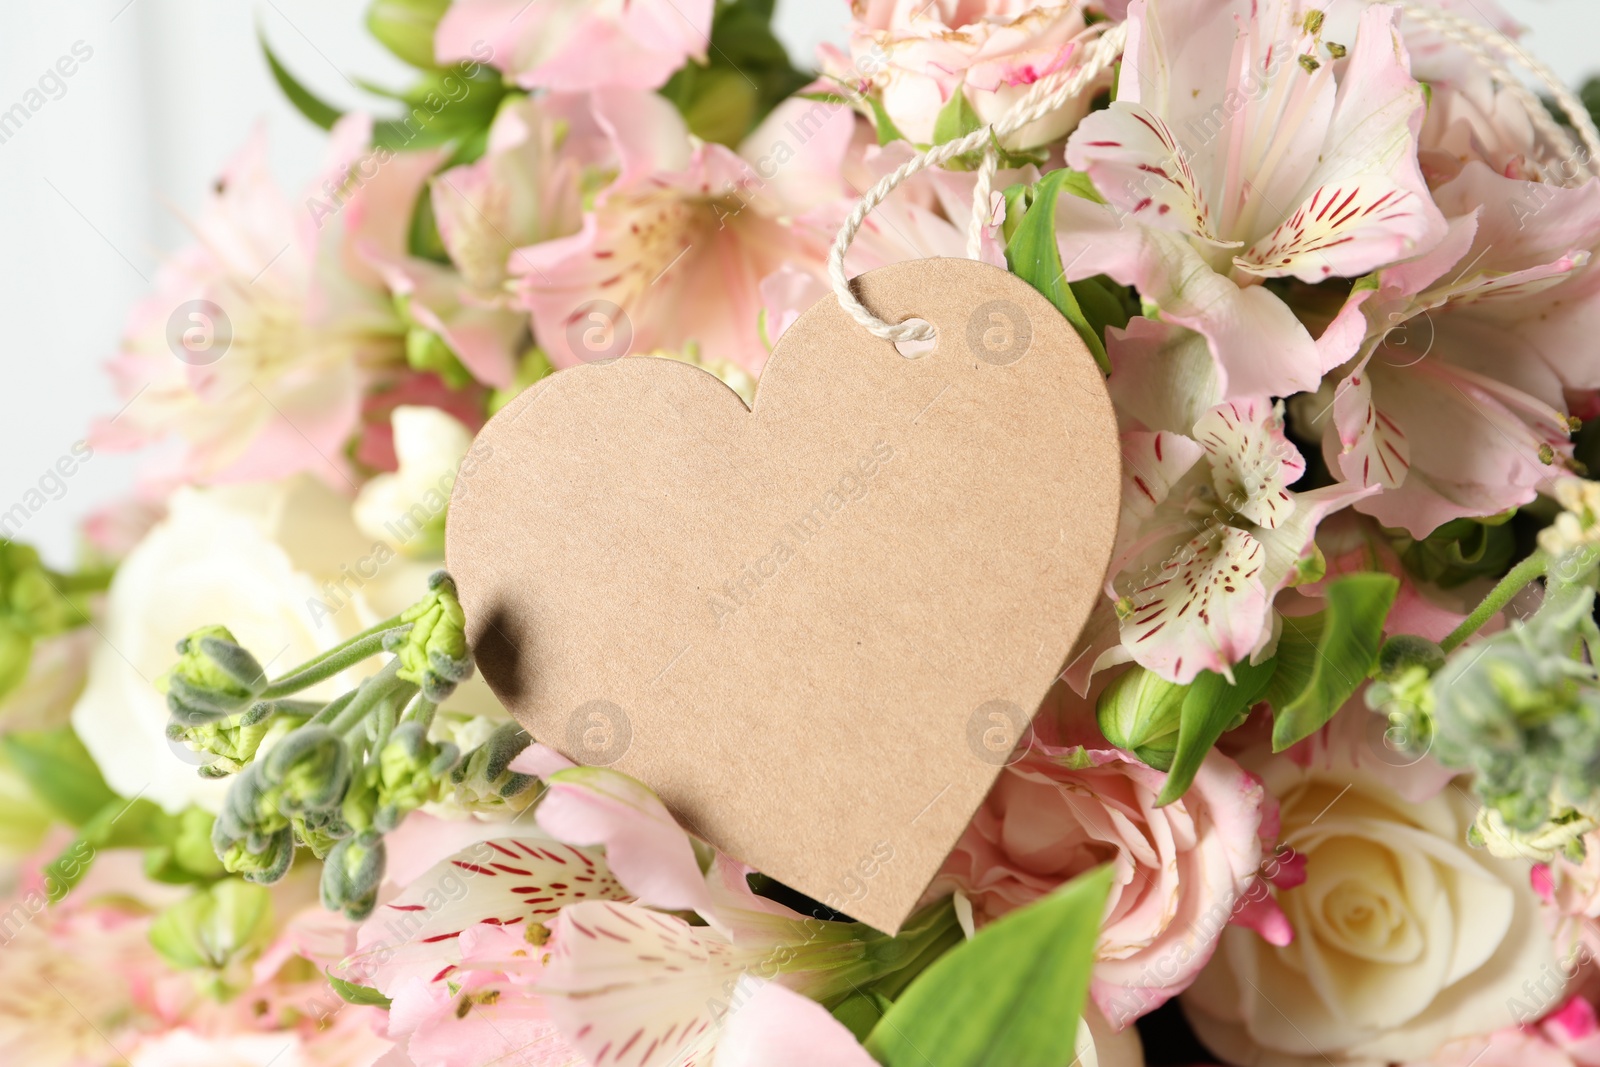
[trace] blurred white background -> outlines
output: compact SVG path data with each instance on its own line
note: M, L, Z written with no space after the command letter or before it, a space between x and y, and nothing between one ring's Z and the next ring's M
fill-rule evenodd
M118 406L100 366L114 349L126 311L146 290L162 255L187 241L182 217L194 211L219 167L258 120L268 126L278 178L291 191L311 172L322 150L322 134L282 102L255 41L259 29L304 82L343 107L367 103L353 83L362 78L399 86L408 76L405 68L364 35L360 0L74 0L44 3L9 0L0 20L0 113L24 97L63 56L79 57L74 75L46 86L48 100L22 127L0 142L0 257L0 311L9 377L0 395L0 513L8 510L83 434L93 416L114 414ZM1499 0L1529 27L1526 45L1572 82L1600 68L1600 4L1595 0ZM62 565L72 557L76 525L86 513L130 490L133 462L129 457L98 454L69 480L67 494L38 511L18 533ZM803 66L821 41L842 38L846 0L778 0L780 35Z

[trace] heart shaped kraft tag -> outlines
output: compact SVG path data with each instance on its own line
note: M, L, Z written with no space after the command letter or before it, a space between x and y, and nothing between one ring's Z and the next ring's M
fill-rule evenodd
M481 430L474 468L458 477L449 514L447 552L479 666L492 689L535 738L580 763L608 765L650 784L689 831L793 888L886 932L898 931L945 860L1057 677L1101 589L1117 526L1121 475L1116 423L1101 373L1079 336L1047 300L1014 275L975 261L935 258L885 267L855 280L861 300L891 323L921 317L938 329L932 350L913 359L865 330L828 297L812 307L783 335L765 368L752 410L711 374L673 359L625 358L567 369L528 389Z

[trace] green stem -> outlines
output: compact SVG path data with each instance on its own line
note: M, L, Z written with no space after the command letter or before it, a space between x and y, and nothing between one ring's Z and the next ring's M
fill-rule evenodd
M352 690L343 694L326 705L309 720L307 725L325 725L334 720L348 705L356 697L357 690Z
M438 705L425 697L419 692L402 716L401 721L417 721L421 723L425 735L431 726Z
M260 699L269 700L302 690L343 672L355 664L381 651L383 639L396 628L395 619L390 619L357 635L309 661L271 684L262 693Z
M363 682L347 705L328 723L329 728L337 733L343 734L362 721L381 701L398 687L412 685L397 678L400 664L396 657L377 674Z
M1465 620L1441 642L1441 647L1447 654L1453 651L1502 611L1528 585L1547 574L1552 559L1542 550L1538 550L1511 570Z
M903 962L899 962L870 988L891 1000L895 999L934 961L964 941L965 935L958 922L953 907L948 907L935 915L924 929L901 935L911 942L910 951Z

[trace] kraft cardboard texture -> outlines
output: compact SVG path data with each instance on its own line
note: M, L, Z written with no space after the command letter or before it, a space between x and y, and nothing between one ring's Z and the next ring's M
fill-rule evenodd
M974 261L938 259L889 266L856 279L863 302L886 321L925 318L939 329L933 352L910 359L848 318L830 295L784 333L763 374L752 411L713 375L675 360L630 357L561 371L523 394L483 428L477 466L457 479L446 549L480 668L491 687L534 737L580 763L607 765L649 783L690 831L793 888L889 933L907 919L999 772L1074 645L1101 587L1118 522L1120 462L1115 420L1101 374L1075 331L1046 300L1014 275Z

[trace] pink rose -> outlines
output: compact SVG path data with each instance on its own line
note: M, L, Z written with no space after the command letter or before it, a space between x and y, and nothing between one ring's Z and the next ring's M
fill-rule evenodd
M1026 756L1004 770L929 892L959 891L970 903L972 925L979 926L1041 897L1077 875L1109 861L1116 869L1091 989L1091 998L1117 1030L1184 990L1212 955L1222 929L1249 906L1245 898L1263 861L1261 830L1272 823L1260 783L1225 755L1211 752L1184 798L1163 808L1155 805L1166 776L1099 740L1099 747L1071 748L1036 743Z
M1026 94L1036 81L1064 67L1073 57L1086 26L1081 3L1074 0L854 0L849 54L824 46L819 57L824 72L848 88L879 96L886 114L904 136L917 143L932 143L937 116L956 92L963 93L982 123L996 120ZM1086 113L1093 89L1008 138L1011 147L1029 148L1059 139Z

